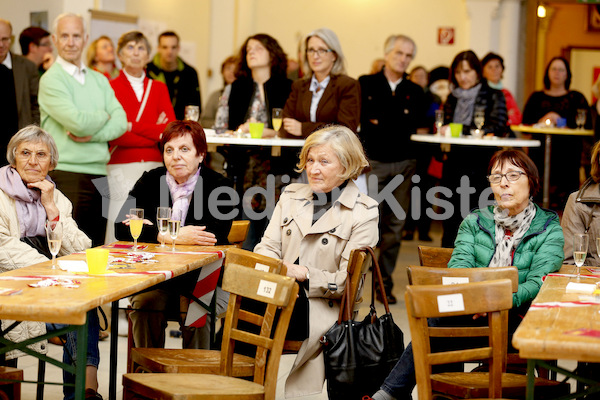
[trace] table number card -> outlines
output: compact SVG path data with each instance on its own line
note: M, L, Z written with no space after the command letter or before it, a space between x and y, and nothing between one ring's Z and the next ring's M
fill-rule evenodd
M277 285L275 282L272 282L264 280L260 280L257 292L257 295L270 298L273 299L276 291Z
M255 270L257 270L265 272L269 272L269 266L260 263L256 263L255 266Z
M445 285L451 285L469 283L469 278L467 277L449 277L444 276L443 278L442 276L442 284Z
M464 311L464 302L463 297L461 293L456 293L458 294L442 295L437 297L438 305L438 310L442 313L447 312L451 312Z

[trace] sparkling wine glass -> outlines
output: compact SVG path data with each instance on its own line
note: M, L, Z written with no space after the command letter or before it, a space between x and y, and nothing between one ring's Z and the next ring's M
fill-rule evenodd
M171 217L169 221L169 234L172 240L172 252L175 252L175 244L180 228L181 221L180 214L177 212L172 212Z
M586 258L588 249L588 234L575 234L573 238L573 252L576 269L577 281L581 280L580 279L580 269L584 262Z
M273 108L272 111L272 122L273 128L275 131L279 131L280 127L281 128L283 116L283 109L279 108Z
M129 225L131 234L134 240L133 252L138 252L137 244L137 240L141 234L142 229L143 225L144 214L144 210L139 208L130 209L129 216Z
M587 110L583 109L578 109L577 111L576 118L576 122L578 129L584 129L584 127L586 122L587 114Z
M50 252L52 255L52 269L56 269L56 257L61 247L63 233L62 228L62 221L46 221L45 227L47 235L47 239Z
M444 118L444 111L441 109L439 109L435 111L435 129L436 129L435 133L439 135L440 133L441 135L441 127L443 126Z
M485 110L483 110L477 109L479 110L475 110L473 122L474 122L477 128L480 132L485 122Z
M157 222L159 233L161 237L161 243L160 247L162 248L166 247L165 244L165 236L169 229L169 221L171 217L171 208L167 207L157 207Z
M185 107L184 112L185 117L184 118L185 120L198 121L200 117L200 113L199 106L193 105L189 105Z

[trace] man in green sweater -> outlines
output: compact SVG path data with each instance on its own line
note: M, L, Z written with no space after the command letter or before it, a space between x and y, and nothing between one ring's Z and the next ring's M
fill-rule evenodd
M42 128L52 135L58 147L60 159L56 168L50 175L59 188L73 204L73 216L79 226L92 240L93 246L104 244L106 222L102 207L102 195L95 187L106 187L106 165L110 158L107 142L121 136L127 129L126 115L107 80L102 74L87 68L82 62L82 52L88 39L82 17L75 14L61 14L54 22L52 38L58 53L57 60L40 80L39 95Z

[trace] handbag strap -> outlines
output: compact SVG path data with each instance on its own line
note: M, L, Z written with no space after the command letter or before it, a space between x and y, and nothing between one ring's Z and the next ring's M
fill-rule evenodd
M375 280L379 283L379 289L382 296L384 306L386 313L390 314L389 306L383 283L383 281L379 265L372 248L368 246L358 249L361 251L366 251L370 254L372 261L372 272L373 270L372 285L371 307L372 320L376 319L375 296L376 289ZM350 289L351 282L350 275L348 275L347 280L346 288L341 298L340 309L337 323L340 324L344 321L348 321L352 319L351 311L349 305L350 303L349 298L351 290Z

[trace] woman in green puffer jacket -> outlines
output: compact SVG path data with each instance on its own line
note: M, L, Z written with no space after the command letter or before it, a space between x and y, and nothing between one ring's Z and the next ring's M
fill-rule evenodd
M513 294L513 307L509 314L509 331L512 335L530 304L537 294L542 284L542 277L561 268L564 256L563 250L564 238L557 214L552 211L541 209L530 200L538 191L540 186L538 170L532 160L521 151L506 150L496 152L491 159L488 170L488 179L496 201L496 205L477 210L467 216L461 224L455 243L455 247L448 268L467 268L516 266L519 273L519 284L517 293ZM383 383L379 391L372 396L372 400L409 400L415 384L415 374L411 343L407 347L399 360ZM460 342L465 338L455 338L451 340L444 338L444 342L437 342L437 351L461 348ZM451 326L455 318L461 319L466 318L479 319L475 316L441 318L429 321L430 326ZM477 325L482 324L480 320L472 324Z
M528 306L538 293L545 275L560 270L564 257L564 236L556 213L539 207L530 200L538 191L540 186L537 168L531 159L521 151L510 150L496 152L490 162L488 177L497 205L475 211L467 216L461 225L455 243L455 248L448 266L452 268L468 267L472 268L483 267L516 266L519 272L519 285L517 293L513 294L513 308Z

